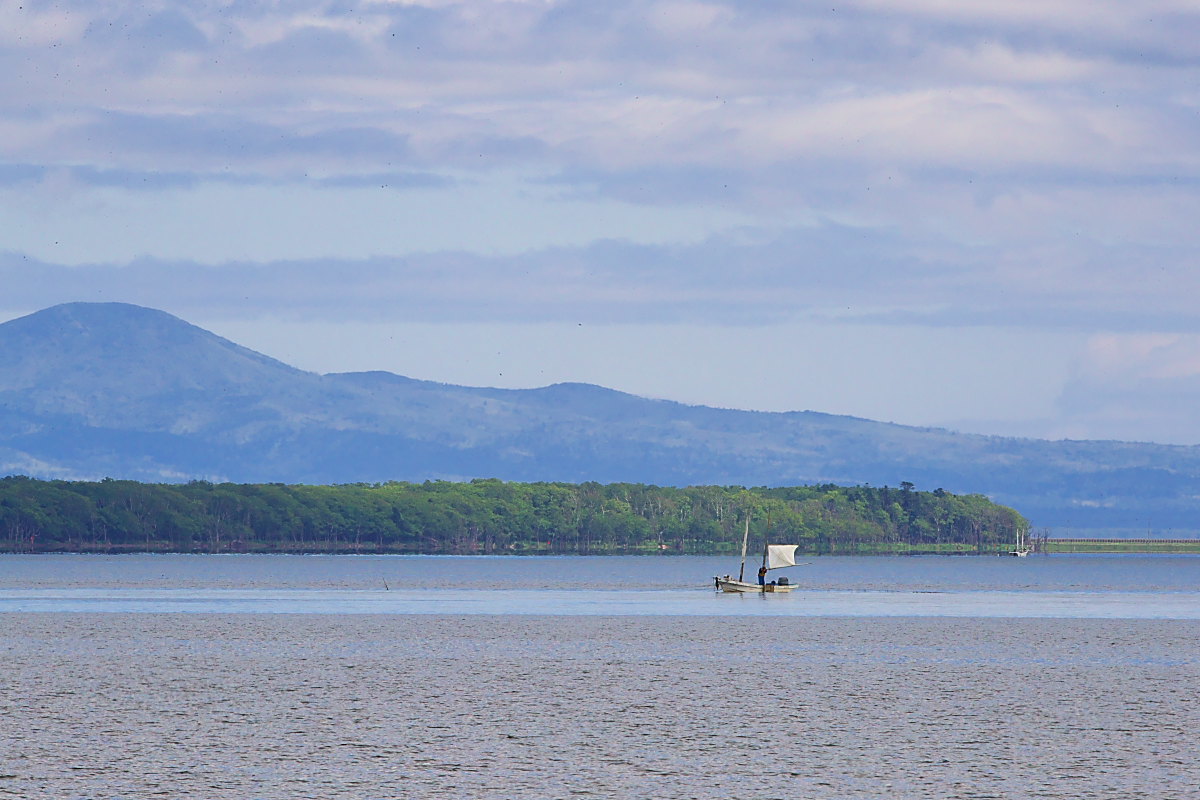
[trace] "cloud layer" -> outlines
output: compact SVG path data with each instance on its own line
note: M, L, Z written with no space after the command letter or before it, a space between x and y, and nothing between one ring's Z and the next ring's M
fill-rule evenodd
M0 21L5 70L3 138L8 159L17 164L155 172L235 173L263 178L380 172L380 163L419 169L522 167L589 170L602 174L721 166L759 181L761 169L782 166L823 172L832 165L864 178L879 170L907 173L955 169L997 178L1028 169L1155 181L1194 176L1199 154L1193 71L1200 57L1200 15L1187 3L1013 3L1004 10L983 4L857 3L821 8L769 3L618 2L598 6L588 2L270 3L68 3L7 6Z
M74 299L121 299L211 318L402 319L451 322L735 325L829 321L944 328L1005 326L1085 337L1073 374L1063 374L1062 417L1116 420L1134 406L1181 408L1194 397L1199 251L1193 230L1200 215L1200 13L1191 2L867 0L818 7L779 3L528 0L321 2L76 2L0 7L0 245L6 309L15 312ZM1150 378L1129 363L1097 377L1093 348L1111 336L1127 345L1162 335L1180 337L1155 353L1180 368ZM1183 415L1161 410L1160 440ZM1079 399L1104 396L1115 405L1103 413Z

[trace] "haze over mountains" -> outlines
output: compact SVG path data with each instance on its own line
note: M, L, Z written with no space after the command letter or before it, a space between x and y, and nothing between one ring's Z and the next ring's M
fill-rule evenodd
M1037 526L1076 529L1118 528L1185 535L1200 524L1200 447L1111 442L1045 441L969 435L811 412L769 413L707 408L637 397L591 385L565 383L527 391L466 387L417 380L382 372L319 375L305 372L231 342L160 311L120 303L59 305L0 325L0 473L50 478L332 483L495 477L511 480L624 481L671 485L916 484L918 488L981 493L1023 512Z

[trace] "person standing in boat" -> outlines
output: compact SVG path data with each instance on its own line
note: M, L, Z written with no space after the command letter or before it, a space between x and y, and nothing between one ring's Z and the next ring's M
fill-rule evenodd
M766 582L766 577L768 569L765 565L759 568L758 575L758 584L761 586L765 586Z

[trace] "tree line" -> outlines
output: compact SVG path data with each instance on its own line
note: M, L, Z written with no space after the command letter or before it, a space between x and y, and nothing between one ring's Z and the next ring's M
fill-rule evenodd
M492 479L333 485L240 484L200 482L156 484L122 480L83 481L39 480L17 476L0 479L0 550L8 552L330 552L462 554L730 553L740 549L745 521L749 518L752 549L765 540L797 544L807 553L884 552L995 552L1009 548L1028 523L1019 513L976 494L918 491L907 481L898 488L830 485L789 487L694 486L682 488L626 483L515 483Z

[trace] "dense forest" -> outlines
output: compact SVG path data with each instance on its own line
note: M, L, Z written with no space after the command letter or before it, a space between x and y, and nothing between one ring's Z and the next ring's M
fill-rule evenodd
M1020 514L980 496L920 491L907 481L898 488L823 486L760 488L705 486L677 488L635 484L515 483L489 480L337 485L217 484L201 481L179 484L154 484L108 479L97 482L51 481L9 476L0 480L0 550L15 552L329 552L490 554L497 553L726 553L739 549L745 520L751 519L751 540L760 544L768 534L773 542L798 543L808 553L879 552L992 552L1007 549L1028 525Z

